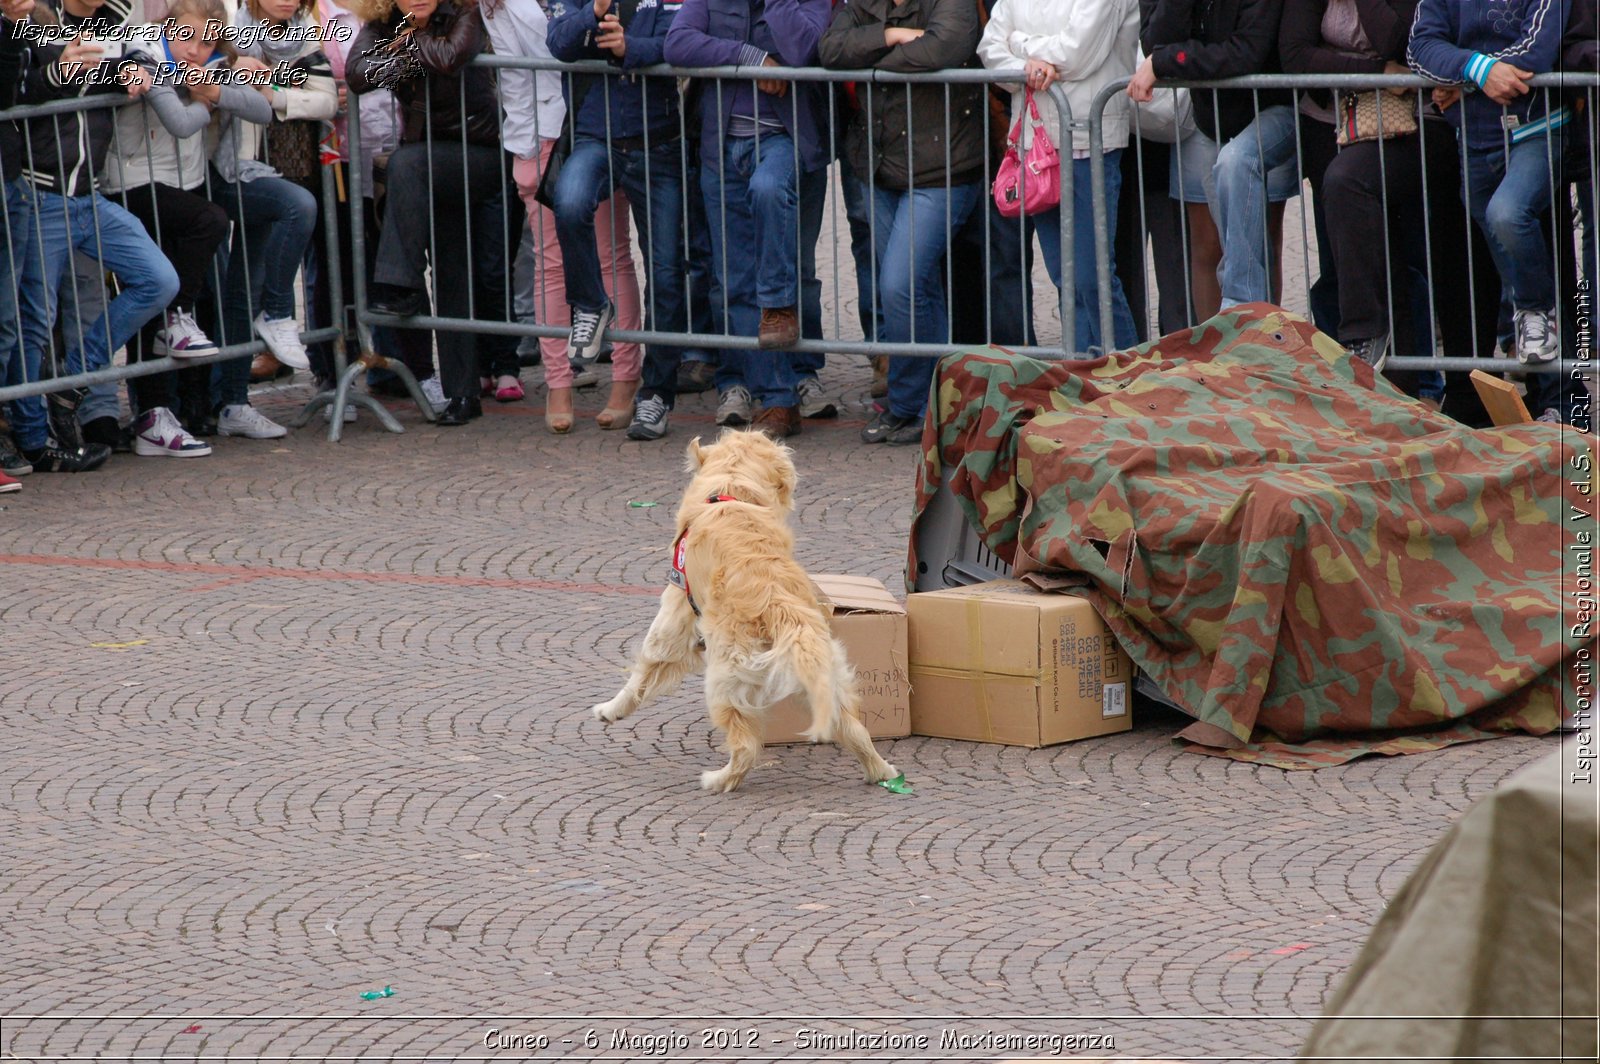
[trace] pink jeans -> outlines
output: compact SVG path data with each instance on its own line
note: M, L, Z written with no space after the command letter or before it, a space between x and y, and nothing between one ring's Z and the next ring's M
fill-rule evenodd
M561 251L553 212L533 199L541 174L555 145L554 138L542 139L538 158L516 158L513 164L513 175L531 227L539 277L537 319L541 325L570 325L570 308L566 295ZM616 311L615 327L632 330L641 328L641 301L632 253L628 201L619 189L608 202L602 202L596 216L596 235L606 288ZM570 388L572 379L564 337L540 337L540 346L546 384L549 388ZM642 350L638 343L614 342L612 360L614 381L638 380L641 374Z

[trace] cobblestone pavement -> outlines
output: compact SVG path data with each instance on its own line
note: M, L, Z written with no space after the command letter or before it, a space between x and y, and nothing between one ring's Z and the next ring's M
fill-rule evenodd
M719 763L697 684L607 731L586 710L611 692L655 607L687 438L712 430L708 397L687 397L667 443L634 445L585 421L566 439L544 434L535 396L458 430L433 429L405 411L406 434L390 437L364 419L336 446L310 428L281 441L218 440L214 457L186 462L121 457L93 476L31 476L0 510L0 611L7 644L0 731L0 1058L10 1059L576 1059L591 1028L604 1056L641 1058L656 1047L684 1060L1045 1057L1052 1046L982 1042L984 1035L1110 1036L1062 1044L1092 1056L1254 1058L1290 1056L1384 905L1426 849L1470 803L1555 742L1515 738L1298 775L1182 753L1169 743L1179 719L1141 707L1132 733L1039 751L912 738L884 746L917 787L912 797L866 787L834 748L783 747L732 797L701 794L696 774ZM835 360L824 380L851 403L844 418L798 437L800 558L811 570L873 574L897 588L914 478L909 450L858 445L866 376L860 362ZM925 1035L931 1045L836 1052L806 1031ZM295 386L263 401L280 417L307 391ZM940 1047L945 1030L979 1042Z

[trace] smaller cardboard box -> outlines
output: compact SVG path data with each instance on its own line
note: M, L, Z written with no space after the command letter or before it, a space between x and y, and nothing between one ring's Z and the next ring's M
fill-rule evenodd
M965 587L910 595L908 602L912 734L1037 748L1131 729L1132 665L1089 601L1074 594L1040 592L1017 580L998 580Z
M868 577L841 575L812 575L819 601L829 615L834 636L841 641L856 672L861 699L861 719L874 739L907 737L910 727L906 610L878 580ZM810 727L810 712L803 695L791 696L771 707L764 716L763 739L768 745L808 741L800 733Z

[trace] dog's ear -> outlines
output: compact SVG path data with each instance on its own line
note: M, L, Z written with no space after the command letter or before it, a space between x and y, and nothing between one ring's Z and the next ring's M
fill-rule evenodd
M792 453L789 448L780 444L776 478L779 504L783 510L792 510L798 477L797 470L792 460Z
M704 452L701 446L699 437L695 437L690 441L686 450L687 461L686 466L687 472L696 473L704 464Z

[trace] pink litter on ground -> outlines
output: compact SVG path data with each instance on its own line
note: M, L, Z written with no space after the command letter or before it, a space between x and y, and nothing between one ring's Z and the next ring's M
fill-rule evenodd
M1270 951L1275 955L1287 955L1311 948L1313 944L1305 943L1296 943Z

